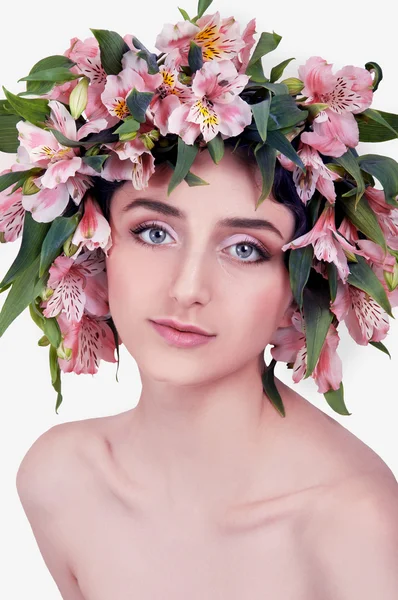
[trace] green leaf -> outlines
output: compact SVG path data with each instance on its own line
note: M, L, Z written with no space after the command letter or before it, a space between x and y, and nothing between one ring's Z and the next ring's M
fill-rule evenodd
M362 196L356 207L354 198L349 197L341 198L337 198L338 203L348 218L355 226L359 230L371 240L380 245L385 250L387 249L384 235L374 212L371 208L366 197Z
M250 105L251 110L257 127L257 129L263 142L265 142L267 137L267 126L269 117L271 101L270 93L267 91L267 95L264 100L258 103Z
M330 296L327 288L321 287L314 291L306 287L303 292L303 308L306 334L307 356L307 368L304 378L308 378L313 372L317 363L331 323L334 316L329 309L330 303Z
M16 113L26 120L35 125L43 126L47 117L50 113L50 110L48 106L48 100L42 99L27 99L14 95L3 87L3 90L8 101Z
M198 70L202 68L203 64L202 48L196 44L192 40L190 43L190 48L188 54L188 60L189 66L193 74Z
M364 291L370 296L386 311L388 315L394 318L389 300L382 284L372 269L364 258L359 255L355 255L358 262L349 264L350 273L347 279L348 283Z
M116 75L122 71L122 58L124 54L130 50L130 48L120 35L116 32L108 30L96 29L90 29L98 42L100 50L100 55L101 63L106 73Z
M277 361L274 358L262 373L262 383L263 389L265 393L273 405L277 410L281 416L286 417L285 410L282 399L276 386L274 376L274 371L275 365Z
M250 80L256 83L263 83L268 82L268 79L265 77L262 65L261 58L259 58L256 62L252 63L249 67L249 64L246 69L245 74L250 77Z
M175 169L169 182L167 195L169 196L174 189L178 186L187 175L199 150L198 144L189 145L184 142L181 137L178 137L177 159Z
M369 340L369 344L373 345L375 347L389 356L391 360L391 356L387 348L382 342L370 341Z
M8 116L12 114L15 114L12 109L11 105L7 102L9 101L2 99L4 100L0 100L0 115Z
M363 194L365 190L365 183L363 179L359 164L357 159L352 152L350 148L346 153L339 157L332 159L332 162L336 163L344 167L345 170L353 177L357 184L357 189L356 194L355 205L357 205Z
M132 115L135 120L141 123L145 122L146 116L146 111L154 95L154 92L140 92L134 87L126 98L126 102L129 109Z
M283 61L277 65L272 68L270 76L270 80L272 83L278 80L282 75L287 65L293 60L295 60L295 58L294 57Z
M52 385L54 389L57 393L57 398L55 410L57 414L58 409L62 402L63 398L61 392L61 372L60 367L58 362L57 351L55 347L51 345L49 349L49 362L51 378Z
M37 305L36 300L35 302L30 303L28 308L32 319L35 323L45 334L49 341L53 346L58 347L61 342L61 332L56 318L47 318L43 316L41 309Z
M348 410L345 404L344 399L344 393L343 382L341 382L338 390L331 389L327 392L323 394L330 407L337 413L341 415L346 415L348 416L352 414Z
M268 197L271 191L274 179L275 172L276 150L266 143L262 144L258 143L255 149L255 157L262 176L262 189L260 197L257 201L256 208Z
M140 128L140 122L130 117L125 120L113 133L121 135L125 134L129 134L138 131Z
M327 265L328 281L329 285L330 297L331 301L334 302L336 298L337 292L337 283L338 279L337 274L337 269L335 264L331 262L327 262L326 265Z
M106 155L84 156L82 157L82 161L89 166L95 170L99 173L101 173L102 167L104 163L109 156L108 154L104 154Z
M380 142L398 138L398 115L390 114L390 122L386 119L380 111L368 108L361 113L354 115L357 121L359 129L359 141L364 142ZM396 121L394 123L394 116Z
M303 173L306 173L306 169L304 164L291 143L279 129L274 131L269 131L267 135L267 143L271 146L279 151L292 161L303 170Z
M191 172L192 171L189 171L184 179L190 187L193 187L203 185L209 185L209 183L199 177Z
M202 17L202 16L210 5L211 5L213 0L198 0L198 13L196 18L194 19L196 20Z
M62 83L75 80L82 77L82 74L76 74L70 71L69 69L61 67L56 67L56 68L40 71L36 71L32 73L25 77L19 79L18 82L23 81L47 82Z
M307 283L311 270L313 255L313 249L311 244L301 248L291 249L289 257L289 274L291 287L295 300L301 309L303 305L303 291Z
M361 169L367 173L369 173L379 180L384 190L386 202L398 208L398 204L395 199L398 194L398 163L394 159L390 157L372 154L359 156L358 162Z
M0 315L0 338L4 333L8 327L35 298L35 292L38 275L39 262L40 258L38 254L31 263L14 281L1 310Z
M76 213L70 217L57 216L51 223L51 226L44 239L41 249L41 255L39 273L40 278L48 269L60 252L64 243L72 233L76 230L80 217L79 213Z
M65 56L61 55L52 55L37 62L30 70L29 75L37 72L55 68L61 68L70 69L77 64ZM31 94L40 95L48 93L54 86L54 82L40 82L28 81L26 87L27 93Z
M155 74L159 72L159 66L157 62L157 56L155 53L151 53L137 38L133 36L132 41L133 45L138 49L137 56L141 58L147 62L148 66L148 74Z
M304 121L308 115L308 111L299 109L293 97L287 94L283 95L277 95L272 97L268 122L268 131L272 131L288 127L292 127L300 122Z
M183 17L185 21L186 20L191 21L191 20L188 14L184 9L178 8L178 9Z
M22 119L18 116L14 115L0 115L0 151L10 153L16 153L19 145L18 132L15 125Z
M31 265L39 255L43 241L50 227L50 223L43 223L35 221L32 216L30 211L25 212L21 246L17 256L0 284L0 288L16 280L25 270L29 269Z
M373 82L373 93L377 90L380 83L383 78L383 73L381 68L378 64L378 63L372 61L365 64L365 68L370 72L376 73Z
M32 175L40 173L42 169L34 167L36 168L29 169L25 171L15 171L1 175L0 176L0 192L4 191L12 185L19 182L19 187L21 187L24 181Z
M248 67L250 67L265 55L272 51L276 49L280 42L282 37L276 33L262 32L259 40L252 55L248 64Z
M219 132L214 138L207 142L207 147L212 159L215 164L218 164L224 155L224 141Z

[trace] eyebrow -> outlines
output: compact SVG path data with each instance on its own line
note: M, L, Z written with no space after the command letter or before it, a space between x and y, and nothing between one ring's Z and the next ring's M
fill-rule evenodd
M176 217L182 219L186 219L186 214L178 208L166 203L156 200L143 198L139 198L132 201L123 207L122 213L125 213L130 210L140 207L145 207L165 215ZM263 229L276 233L279 237L283 239L283 236L279 230L270 221L262 219L257 219L238 217L228 217L218 221L218 225L236 228Z

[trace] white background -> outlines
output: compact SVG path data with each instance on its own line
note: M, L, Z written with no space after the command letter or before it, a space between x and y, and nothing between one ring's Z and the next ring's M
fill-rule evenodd
M9 328L0 341L2 419L0 423L0 451L2 486L0 520L0 556L1 562L0 597L15 600L24 598L59 599L60 594L43 561L16 493L15 476L24 454L41 433L58 423L119 413L135 406L140 394L140 382L135 362L122 345L118 384L115 379L117 365L103 362L96 376L62 374L63 402L57 416L55 412L56 394L51 385L48 363L48 349L36 346L41 334L26 310ZM283 38L277 50L263 59L265 73L284 59L295 57L285 72L285 76L297 76L297 67L312 55L318 55L334 64L336 70L347 64L363 67L367 61L376 61L382 66L385 77L374 97L373 108L398 113L396 55L396 20L392 17L390 0L380 0L376 3L336 0L332 3L301 3L293 1L258 3L254 1L216 0L206 13L211 14L219 9L222 17L234 16L241 24L241 32L252 17L257 17L257 32L274 30ZM175 2L155 0L144 3L115 3L96 0L57 2L29 2L25 1L7 4L7 16L3 16L0 40L0 83L14 93L24 90L23 83L17 84L19 78L25 76L36 61L53 54L62 54L69 46L70 37L84 39L92 35L89 28L103 28L136 35L150 50L155 51L154 42L164 23L182 20ZM277 365L276 375L356 435L382 458L398 478L398 396L396 382L398 347L398 323L392 319L390 333L385 342L392 356L392 360L371 346L361 348L350 338L344 325L339 330L341 341L338 351L342 359L346 404L352 416L341 417L331 410L311 379L294 386L284 364ZM20 240L0 247L0 279L4 276L19 250ZM387 154L398 160L398 141L375 145L360 144L359 153ZM186 0L179 5L193 17L196 13L196 1ZM14 161L14 156L0 153L0 168L4 169ZM0 308L6 297L6 292L0 296Z

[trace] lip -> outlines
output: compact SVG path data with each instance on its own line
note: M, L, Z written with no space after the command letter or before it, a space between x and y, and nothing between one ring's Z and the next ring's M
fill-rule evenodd
M186 324L181 323L173 319L167 319L157 319L152 321L157 323L163 325L185 332L189 332L207 336L212 336L214 335L199 327L194 325Z
M172 327L167 326L151 320L150 322L156 331L171 345L181 348L189 348L194 347L208 343L211 340L217 336L211 335L205 335L192 332L188 332L179 331Z

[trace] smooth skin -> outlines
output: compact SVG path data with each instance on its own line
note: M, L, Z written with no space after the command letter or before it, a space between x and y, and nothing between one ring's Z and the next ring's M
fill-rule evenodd
M192 171L211 185L189 188L184 182L167 197L170 170L156 170L146 190L137 191L127 182L113 194L110 219L113 244L106 260L111 314L121 339L138 366L143 388L137 406L121 414L57 425L42 435L31 447L21 463L17 478L18 492L42 555L65 600L247 600L343 600L398 597L398 576L392 565L398 564L398 486L392 471L368 446L277 378L276 383L284 403L287 417L282 418L262 390L263 352L277 327L289 325L292 296L281 247L293 238L294 218L288 208L268 198L255 210L261 179L255 168L227 149L223 160L216 166L207 151L197 155ZM216 335L208 344L185 350L169 345L154 329L148 319L167 317L198 325ZM216 222L228 216L267 219L280 231L221 228ZM163 214L142 206L127 211L122 209L139 198L161 201L186 213L185 219ZM129 230L154 220L168 231L151 238L149 229L138 236L148 244L138 244ZM239 245L261 242L270 254L270 260L246 265L260 258L256 250Z

